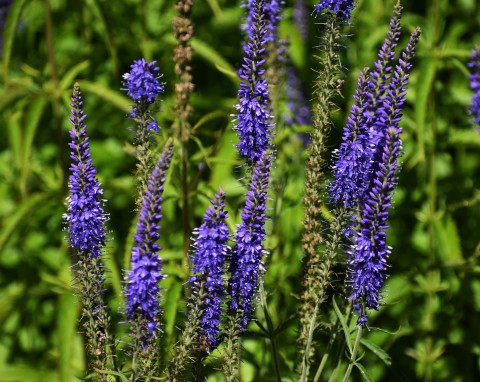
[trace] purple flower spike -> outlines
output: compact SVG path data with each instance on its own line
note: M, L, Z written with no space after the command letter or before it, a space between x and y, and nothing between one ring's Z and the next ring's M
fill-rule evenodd
M168 145L160 157L152 173L147 190L144 196L138 222L132 250L132 268L128 275L128 282L125 293L127 304L127 318L131 321L139 320L146 323L147 329L143 335L145 339L149 338L158 330L159 296L160 291L158 283L166 276L161 274L161 266L162 262L157 253L161 249L157 242L160 237L159 233L162 207L162 197L166 175L172 157L173 147Z
M127 95L135 101L138 102L145 102L149 104L153 103L158 95L164 92L164 85L158 81L160 68L156 67L156 61L149 62L148 64L144 58L135 61L131 66L131 71L123 75L125 90L127 90Z
M333 180L329 187L330 189L330 199L332 203L346 207L354 207L362 198L368 185L367 180L369 172L371 155L369 146L368 135L367 115L369 112L367 107L369 82L367 76L368 72L365 68L361 73L358 80L358 86L355 92L354 98L355 102L352 106L351 112L344 129L342 142L339 150L335 153L337 159L333 167Z
M473 120L475 124L479 126L479 133L480 131L480 47L475 48L477 49L472 50L472 61L467 65L472 69L472 73L469 77L470 81L470 87L475 93L472 99L472 102L470 110L473 116Z
M194 231L196 238L194 241L194 255L192 258L194 276L189 279L195 289L199 287L200 282L204 282L203 291L204 299L202 303L201 327L208 341L212 348L218 346L219 324L222 308L221 304L224 293L224 283L223 279L224 269L224 265L229 247L227 244L230 235L228 227L225 221L228 215L225 209L225 192L221 189L215 196L215 200L211 200L212 206L209 207L204 216L204 222L199 228Z
M254 168L249 190L246 197L246 204L242 214L242 223L238 226L235 238L236 243L232 251L232 257L230 267L231 276L229 281L228 292L231 297L229 304L230 311L241 311L240 329L244 329L254 313L254 300L259 287L264 269L262 258L265 253L263 242L265 238L265 231L267 190L269 179L269 173L272 161L272 154L267 150Z
M69 144L71 152L70 156L73 161L70 167L71 174L69 178L69 184L70 194L67 200L68 210L65 216L68 228L70 247L77 249L84 255L96 258L100 256L106 240L105 225L107 218L103 210L102 190L96 177L96 170L92 163L89 142L86 132L86 115L83 110L83 101L80 88L76 83L72 97L72 107L70 120L74 127L69 132L72 140Z
M399 130L395 127L390 127L388 131L378 170L374 174L374 178L366 196L361 215L360 228L353 247L350 259L348 260L349 270L347 282L351 289L350 299L354 302L354 307L360 315L357 325L365 325L367 320L366 315L366 309L378 310L380 301L380 292L387 276L386 272L389 267L387 262L390 250L386 243L386 234L388 214L388 210L392 206L391 201L393 192L396 182L397 161L401 150L401 142L399 136Z
M329 10L335 13L340 15L345 21L349 20L354 7L354 0L321 0L319 4L315 6L315 11L320 12L324 10Z
M249 40L244 46L245 58L239 73L241 81L238 93L240 102L236 107L238 114L235 128L241 141L237 144L238 153L251 163L257 162L270 145L271 129L270 98L264 69L266 48L267 31L265 25L264 8L265 4L264 0L252 0L250 11L252 22L249 28Z

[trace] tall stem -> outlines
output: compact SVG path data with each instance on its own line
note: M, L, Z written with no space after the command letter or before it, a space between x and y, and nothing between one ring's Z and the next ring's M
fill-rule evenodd
M363 327L362 326L358 326L357 334L354 346L351 354L349 366L348 367L344 377L343 382L347 382L349 380L351 372L355 363L356 357L362 334Z

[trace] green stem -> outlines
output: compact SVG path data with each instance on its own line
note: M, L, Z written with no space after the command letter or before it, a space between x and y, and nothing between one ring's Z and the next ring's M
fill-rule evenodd
M224 369L225 382L240 382L240 358L239 354L240 350L240 341L239 336L240 332L239 328L240 316L238 312L236 312L231 317L229 321L226 333L226 341Z
M333 344L335 341L337 335L338 317L333 327L327 347L322 357L321 361L314 378L314 382L318 382L328 359L332 348Z
M344 377L343 382L347 382L349 380L351 372L355 363L356 357L358 350L358 349L362 335L362 326L358 326L357 334L353 350L352 351L350 359L350 362Z
M262 291L261 296L262 303L268 331L272 352L273 359L274 363L274 369L277 382L281 382L281 377L278 358L278 351L275 338L275 332L272 321L268 312L265 295L264 291Z

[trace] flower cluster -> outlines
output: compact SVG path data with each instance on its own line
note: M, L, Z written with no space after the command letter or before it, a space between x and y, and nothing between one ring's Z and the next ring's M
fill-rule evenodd
M480 126L480 47L475 48L477 49L472 50L472 57L471 62L467 65L472 69L473 73L469 76L470 80L470 87L475 93L472 99L472 102L470 110L473 116L473 120L475 124Z
M329 10L341 16L345 21L349 20L354 7L354 0L321 0L319 4L315 5L315 11L320 12L324 10Z
M361 72L350 116L344 130L343 139L333 170L334 178L330 187L331 202L337 206L352 208L352 224L347 230L346 234L352 241L347 282L351 290L350 298L360 316L357 324L362 325L366 324L366 309L378 309L381 289L386 278L387 260L389 252L386 243L387 220L396 178L397 161L401 148L399 123L404 104L411 64L420 33L417 28L412 34L410 41L393 69L392 63L400 33L401 5L396 5L391 21L389 33L380 50L374 69L370 74L366 68Z
M265 253L263 242L265 238L265 230L267 191L270 169L272 161L272 154L267 150L254 168L249 190L246 196L246 204L242 214L242 223L238 226L235 238L235 245L232 251L232 256L230 266L231 277L229 281L228 292L231 297L228 307L233 311L241 311L240 328L245 328L254 310L254 301L264 269L262 258Z
M160 157L153 171L143 200L134 241L131 260L132 268L128 275L128 282L125 293L127 304L127 318L132 321L145 320L148 331L145 335L148 339L158 329L159 297L159 283L164 277L161 273L161 260L158 256L158 251L162 248L156 243L160 236L159 232L160 228L159 223L162 217L162 197L167 170L169 166L173 151L172 145L168 145Z
M159 76L160 69L156 65L156 60L149 63L143 58L139 60L135 60L131 67L131 72L123 74L125 88L127 95L137 104L132 109L129 117L142 119L141 124L144 124L147 130L158 132L159 126L157 122L146 110L155 102L157 97L164 92L164 84L159 82L160 74Z
M264 66L265 60L267 32L265 25L264 8L265 0L253 0L249 9L252 22L249 28L249 40L244 46L245 59L239 73L241 81L238 93L240 102L236 107L238 114L235 129L239 136L240 141L237 145L238 153L251 163L257 162L270 145L271 127L270 101Z
M71 151L70 157L73 161L70 167L71 174L69 178L69 186L70 194L67 200L68 210L65 216L68 227L70 246L85 255L96 258L100 256L106 240L105 223L107 217L103 210L102 190L96 177L96 170L92 163L88 138L86 133L85 114L83 110L83 101L79 86L76 83L72 97L72 107L70 120L74 127L69 132L72 140L69 144Z
M227 243L229 239L229 230L225 220L228 215L225 209L225 192L221 190L216 194L212 204L205 213L204 218L204 222L199 228L194 231L196 237L194 241L194 255L192 258L194 276L189 279L194 288L198 288L201 282L203 285L203 289L202 293L205 297L202 302L201 328L211 346L215 347L218 343L219 327L219 322L222 310L221 304L224 293L224 283L223 279L224 269L224 265L229 247Z

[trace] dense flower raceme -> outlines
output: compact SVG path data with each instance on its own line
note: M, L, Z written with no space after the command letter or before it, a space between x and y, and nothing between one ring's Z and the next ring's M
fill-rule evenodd
M239 97L239 103L236 107L238 114L235 128L241 141L237 144L238 153L251 163L257 162L265 151L269 148L272 128L271 124L270 101L264 66L265 62L266 42L266 35L265 20L263 12L265 0L253 0L250 10L252 19L251 32L248 42L244 46L244 62L239 72L241 81L238 93Z
M348 259L349 271L347 282L351 289L350 299L354 302L354 308L360 315L357 325L363 325L367 323L366 308L378 310L380 301L380 292L387 276L386 272L389 266L387 261L391 250L386 243L386 234L388 214L388 210L392 205L391 200L396 181L397 160L401 150L400 129L391 126L386 134L381 158L381 162L373 176L373 181L363 205L360 226L352 251L351 257Z
M138 320L145 320L147 327L144 335L148 339L158 328L157 316L160 310L159 303L159 283L165 276L161 274L161 260L158 255L161 246L156 243L160 236L159 232L160 228L159 223L162 217L162 197L167 170L171 160L173 149L172 145L167 145L157 162L150 179L147 190L144 196L135 235L131 261L132 267L129 273L125 292L127 303L127 318L131 321Z
M272 154L267 150L255 166L246 199L246 204L242 214L242 223L238 226L234 240L236 244L232 251L230 270L231 275L228 287L228 292L230 296L229 307L232 312L241 311L240 329L245 328L254 311L254 300L260 284L264 269L262 258L265 253L263 242L265 238L265 231L267 191L270 169L272 162Z
M153 104L158 96L164 92L164 84L159 82L160 74L159 75L160 69L156 65L156 60L149 63L143 58L139 60L135 60L131 67L131 72L123 74L125 88L122 90L126 90L128 96L137 103L132 109L130 115L132 118L136 118L146 116L150 122L146 124L146 129L158 132L159 128L157 121L147 113L148 107Z
M473 116L474 123L478 125L480 130L480 47L475 48L477 49L472 50L472 57L471 61L468 65L472 70L472 74L469 76L470 80L470 87L475 93L472 99L472 102L470 110Z
M68 228L70 246L84 254L96 258L100 256L106 240L105 223L107 217L103 210L102 190L96 177L96 170L92 163L88 138L86 133L85 114L83 110L83 101L80 88L76 83L72 97L72 107L70 120L74 127L69 132L72 140L69 144L71 151L70 157L73 161L70 167L71 174L69 178L69 186L70 194L67 200L68 210L65 216Z
M401 54L392 73L392 63L400 31L400 14L401 8L397 6L391 21L389 34L381 49L373 71L368 73L367 68L361 72L350 116L344 130L343 139L333 170L334 178L330 187L330 196L332 204L353 208L352 222L357 219L359 225L350 226L345 234L353 241L350 251L348 284L351 290L350 298L360 316L359 325L367 324L366 309L379 309L380 292L386 278L387 260L389 251L386 245L386 233L388 212L395 183L395 172L401 145L399 135L401 131L399 124L406 94L411 63L420 34L420 29L414 30L407 46Z
M353 11L355 0L320 0L319 4L315 5L315 11L320 12L324 10L328 10L332 11L336 14L340 15L344 20L349 20L351 16L351 12Z
M193 269L193 275L190 279L194 289L198 289L201 283L203 283L203 288L202 295L205 296L202 302L201 327L210 345L215 348L218 344L219 324L222 308L221 304L225 289L223 280L224 270L224 265L229 247L227 244L230 235L228 227L225 220L228 215L225 209L225 192L221 190L215 195L215 200L212 200L212 204L205 213L204 218L204 223L193 233L197 236L194 240L194 256L192 257Z
M302 41L307 41L308 36L309 12L307 7L306 0L295 0L293 12L293 20L295 25L299 31Z
M330 186L330 195L332 202L348 207L353 207L359 202L368 185L368 178L372 161L378 142L382 134L384 108L382 102L387 93L392 73L392 63L400 33L401 6L397 5L394 10L387 36L379 52L377 60L374 65L375 69L368 74L366 69L360 74L350 115L344 130L341 148L336 152L337 158L333 169L334 179Z

